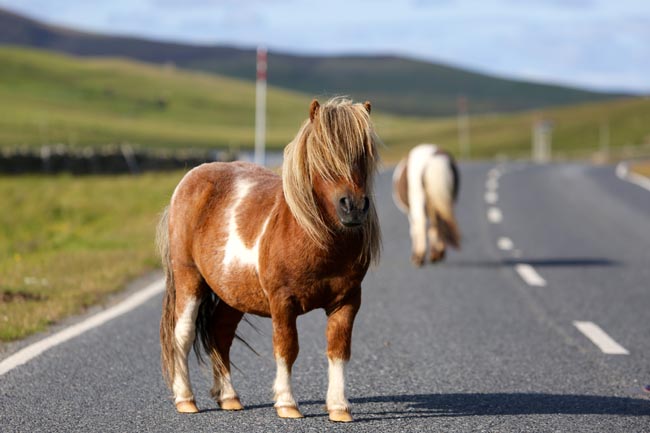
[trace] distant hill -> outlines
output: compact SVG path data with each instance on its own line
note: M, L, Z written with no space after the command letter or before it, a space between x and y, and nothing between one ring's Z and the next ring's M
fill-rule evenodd
M252 148L254 136L255 84L241 80L119 59L87 59L28 48L0 47L0 153L5 148L32 148L59 143L74 147L98 146L127 143L143 148L244 150ZM553 122L553 155L563 158L578 158L592 155L601 149L603 126L607 126L611 154L627 157L650 151L650 98L634 98L568 106L532 112L477 115L470 118L471 158L493 158L498 155L517 158L530 156L531 125L541 116ZM372 116L383 144L379 149L386 164L400 159L412 145L426 141L439 143L459 157L457 123L454 117L438 118L388 115L374 108ZM267 146L278 151L289 142L308 115L309 96L269 86L267 109Z
M594 92L567 87L504 79L443 65L393 56L300 56L269 52L269 84L314 95L346 94L356 99L368 99L383 111L406 115L431 116L450 115L456 112L458 95L465 95L469 100L469 108L471 113L504 112L602 100L623 96L613 94ZM26 46L58 51L80 56L118 56L159 64L172 63L179 67L205 71L248 80L255 79L255 50L223 46L204 46L154 41L138 38L112 36L82 32L49 25L0 9L0 43Z

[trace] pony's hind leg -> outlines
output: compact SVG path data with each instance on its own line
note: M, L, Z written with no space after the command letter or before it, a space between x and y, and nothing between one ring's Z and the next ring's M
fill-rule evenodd
M328 348L329 377L326 403L330 420L338 422L352 422L348 400L345 396L345 380L344 373L345 365L350 358L352 329L355 316L360 306L360 288L358 294L352 297L343 305L332 312L328 312L327 334Z
M279 417L284 418L302 418L303 416L298 409L297 404L292 394L291 381L291 369L297 357L299 349L298 338L296 323L297 315L294 311L292 303L288 300L275 300L271 299L271 311L273 327L273 341L274 351L277 369L273 388L274 394L275 407Z
M409 215L411 242L412 240L412 253L411 260L413 264L418 267L423 265L425 257L426 247L426 234L427 220L424 211L421 212L415 211L411 207L411 214Z
M217 352L215 356L211 356L212 362L214 383L211 393L212 396L223 410L242 410L243 407L235 390L232 384L230 370L230 350L236 331L237 327L243 316L243 313L229 306L224 301L219 301L212 321L211 332Z
M172 274L168 269L167 282L167 288L164 299L160 330L163 372L173 393L176 407L179 412L188 413L194 413L198 412L191 387L188 366L188 354L195 340L196 332L196 320L202 298L200 294L203 289L203 280L196 270L192 270L185 268L175 268Z
M428 205L429 227L428 225L427 233L430 253L429 255L430 261L435 263L444 259L445 255L446 246L440 235L439 225L440 221L436 212L432 205Z
M181 298L177 297L176 308L177 316L176 325L174 329L175 348L174 359L174 375L172 385L176 408L180 413L194 413L198 412L194 399L189 376L188 363L188 355L191 349L195 339L195 324L200 302L199 298L188 296Z

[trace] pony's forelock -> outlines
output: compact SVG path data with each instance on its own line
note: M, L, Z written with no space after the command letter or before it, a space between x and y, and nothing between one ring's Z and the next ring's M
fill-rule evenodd
M337 97L318 107L313 113L313 119L306 119L295 138L285 147L282 174L285 199L295 218L317 245L324 247L332 236L332 228L328 226L317 206L313 191L313 180L317 175L325 180L343 179L352 183L354 171L359 169L357 162L365 161L366 177L366 194L371 197L371 205L363 229L364 243L360 261L374 261L378 258L380 246L380 234L372 189L373 178L379 161L376 145L378 140L373 127L368 110L363 104L355 103L345 98Z

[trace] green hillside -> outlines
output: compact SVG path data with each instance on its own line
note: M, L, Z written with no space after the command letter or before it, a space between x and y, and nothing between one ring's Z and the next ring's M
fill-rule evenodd
M253 141L255 88L250 83L215 76L112 59L80 59L39 51L5 47L0 47L0 120L0 145L6 146L60 143L83 146L127 142L148 146L198 147L228 147L249 146ZM295 134L301 121L306 117L309 100L306 96L270 88L268 95L268 140L270 146L281 147Z
M126 142L145 147L251 149L254 138L254 85L244 81L120 60L77 58L40 51L5 47L0 49L0 124L0 147L30 146L57 143L79 146L115 144ZM528 156L530 149L531 127L535 118L542 115L554 122L554 154L567 157L588 157L598 150L601 125L607 122L610 133L610 145L614 151L648 142L650 119L650 99L638 98L595 103L513 114L473 116L470 120L471 158L492 158L498 155L514 157ZM373 119L385 146L382 153L391 161L419 142L437 142L458 154L456 118L428 118L387 115L384 104L373 101ZM270 88L268 102L268 143L270 148L281 149L294 135L305 118L311 96Z
M357 99L369 99L382 106L385 112L403 115L437 116L454 114L457 109L457 97L464 94L469 100L471 113L504 112L609 99L617 95L587 91L573 88L499 78L445 65L394 56L343 56L335 57L290 55L271 51L269 55L269 83L274 86L315 95L347 94ZM0 43L40 48L82 56L102 56L127 58L158 64L173 64L183 68L195 69L251 81L255 79L255 50L221 46L205 46L153 41L139 38L114 36L88 33L47 25L0 9Z

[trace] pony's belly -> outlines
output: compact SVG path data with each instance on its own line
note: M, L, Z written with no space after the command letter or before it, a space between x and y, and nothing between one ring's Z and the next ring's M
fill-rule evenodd
M223 302L236 309L245 313L253 314L268 317L270 317L270 309L268 300L259 283L259 279L254 269L240 269L235 272L231 272L223 276L216 281L207 281L212 289Z

